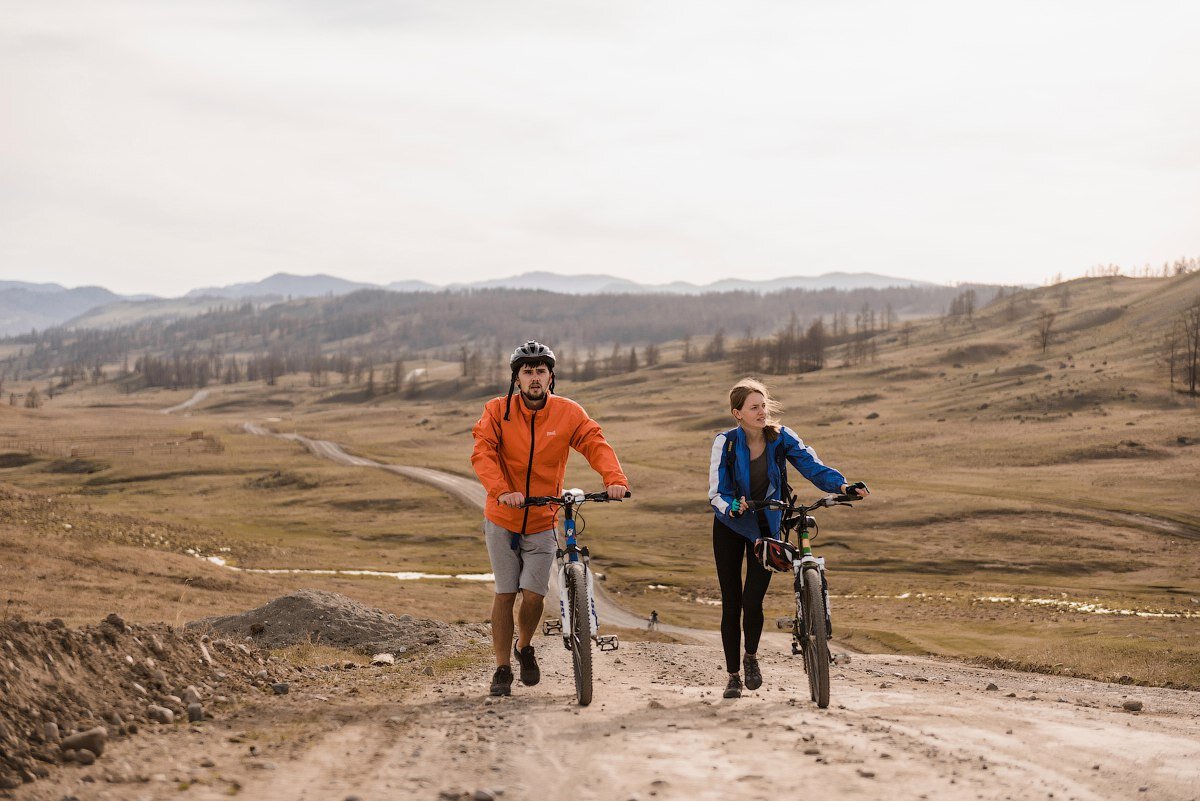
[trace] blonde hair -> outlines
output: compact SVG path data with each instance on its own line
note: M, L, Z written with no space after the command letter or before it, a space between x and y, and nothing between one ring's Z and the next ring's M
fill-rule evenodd
M738 381L731 389L729 395L731 413L735 410L741 410L750 394L757 392L764 396L767 415L767 424L764 432L769 439L773 439L778 435L780 423L778 416L782 410L781 404L772 397L766 385L756 379L748 377Z

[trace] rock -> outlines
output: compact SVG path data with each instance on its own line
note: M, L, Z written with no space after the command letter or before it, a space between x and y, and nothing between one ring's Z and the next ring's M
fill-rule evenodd
M372 657L370 665L375 666L390 666L395 664L395 658L392 653L377 653Z
M1143 710L1143 702L1133 699L1124 701L1121 707L1125 710L1131 712L1139 712Z
M995 683L989 682L985 689L988 691L998 691L999 687Z
M432 666L426 666L422 672L425 676L434 676L434 671Z
M108 722L114 726L119 728L123 726L124 722L121 716L117 711L113 710L106 717L107 722Z
M272 685L273 694L280 695L288 694L290 687L288 683L284 682L279 682Z
M258 622L251 624L250 629L251 635L256 636L260 635L264 633L266 628L265 624Z
M167 708L155 705L150 705L147 709L147 715L151 721L164 724L173 724L174 720L174 712Z
M0 790L14 790L19 788L23 783L20 778L12 774L6 773L0 773Z
M198 690L190 684L184 691L182 695L183 702L189 705L201 702L201 697Z
M666 709L665 705L656 699L650 701L648 705L650 709Z
M167 653L160 639L157 635L151 635L150 640L150 648L155 655L161 659L165 659L167 657Z
M76 751L73 749L67 749L62 752L62 757L65 762L74 762L76 755Z
M204 713L202 705L199 703L192 703L188 705L187 710L188 720L193 723L204 721Z
M176 695L171 694L164 696L165 705L168 703L175 707L183 707L183 699Z
M208 757L204 757L199 763L201 767L210 768L215 767L216 765L215 761Z
M92 765L96 760L96 756L91 750L84 748L86 749L80 749L75 752L75 761L82 765Z
M44 723L43 730L44 739L49 743L58 743L60 739L60 734L58 725L54 722L48 721Z
M495 801L495 794L489 790L481 788L475 790L472 796L473 801Z
M94 757L102 754L108 737L107 730L103 727L97 727L65 738L60 745L63 750L76 749L87 749Z
M104 622L110 624L119 631L124 632L127 627L125 622L117 613L111 613L105 618Z

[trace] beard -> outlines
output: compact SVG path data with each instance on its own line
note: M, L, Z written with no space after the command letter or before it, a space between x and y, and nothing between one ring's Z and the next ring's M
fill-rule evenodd
M547 391L545 387L532 387L527 391L522 389L520 393L525 402L538 403L545 399L547 395Z

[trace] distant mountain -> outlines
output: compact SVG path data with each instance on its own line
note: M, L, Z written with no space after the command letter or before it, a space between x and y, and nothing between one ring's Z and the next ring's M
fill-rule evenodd
M325 274L305 275L278 273L260 281L193 289L180 298L167 299L144 295L121 296L100 287L63 288L59 284L0 281L0 337L58 325L77 327L109 327L143 320L194 316L213 308L212 300L253 301L258 306L285 300L344 295L366 289L408 293L493 289L539 290L570 295L599 294L648 294L697 295L714 292L743 291L766 293L791 289L822 290L885 289L895 287L936 287L931 283L870 273L835 272L813 277L801 276L762 280L727 279L703 285L679 281L666 284L645 284L605 274L563 275L545 271L534 271L503 278L439 286L423 280L396 281L385 285L352 281Z
M629 280L601 274L566 276L548 272L530 272L506 278L452 285L450 289L500 288L513 289L536 289L565 294L639 294L658 293L691 295L712 292L743 291L772 292L790 289L820 290L825 289L849 290L853 289L928 286L937 286L931 283L870 273L856 273L834 272L812 277L798 276L757 281L738 279L727 279L703 285L679 281L666 284L642 284Z
M344 295L362 289L379 289L378 285L352 281L324 274L301 276L284 273L278 273L260 281L236 284L220 287L210 287L191 290L183 297L190 298L211 297L236 299L272 296L283 299L289 297L297 298Z
M31 285L20 282L0 282L0 335L8 335L28 332L32 329L43 329L60 324L64 321L96 307L121 300L121 296L100 287L83 287L68 289L52 284Z

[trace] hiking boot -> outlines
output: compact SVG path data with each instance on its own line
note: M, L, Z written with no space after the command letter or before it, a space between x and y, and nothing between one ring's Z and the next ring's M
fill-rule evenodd
M748 654L744 656L743 662L745 674L745 687L749 690L757 690L762 684L762 674L756 656Z
M513 680L513 673L510 665L502 665L497 668L493 676L490 688L490 695L495 696L507 696L511 694L511 687Z
M727 699L740 698L742 691L742 683L739 674L732 674L729 679L727 686L724 692L723 697Z
M519 649L514 643L514 654L520 662L520 681L527 686L532 686L538 684L540 680L540 670L534 652L534 648L531 644Z

